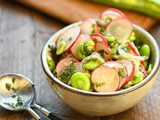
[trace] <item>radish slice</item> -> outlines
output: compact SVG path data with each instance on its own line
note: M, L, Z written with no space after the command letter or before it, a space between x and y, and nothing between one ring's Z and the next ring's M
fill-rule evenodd
M125 84L126 84L130 81L134 74L135 70L133 63L131 61L123 59L124 60L120 60L117 62L119 62L125 66L127 70L128 76L127 76Z
M79 26L74 26L68 29L58 38L57 43L57 48L58 48L62 40L63 41L66 43L66 47L65 47L64 51L69 50L76 40L80 34L81 30L81 27Z
M83 21L81 25L82 30L82 34L90 34L88 35L95 33L99 33L100 32L98 27L96 23L93 19L88 19L84 21Z
M144 61L145 59L145 57L141 56L136 56L130 53L125 52L122 48L126 46L121 45L118 47L118 51L120 55L124 58L129 59L133 59L141 61Z
M99 41L101 42L105 42L107 45L108 47L108 43L104 37L104 36L99 33L95 33L90 35L92 39L95 43Z
M71 48L71 51L73 55L77 58L78 58L77 54L77 50L79 46L80 45L81 45L85 42L89 40L92 40L90 36L90 35L85 34L81 34L74 44Z
M98 24L101 26L105 27L108 23L115 19L119 18L123 17L121 18L126 18L126 17L120 10L112 8L108 9L101 14L98 20Z
M117 90L117 88L119 88L120 79L119 78L118 72L113 68L112 68L105 66L101 66L97 68L92 72L91 77L91 81L93 85L93 89L98 92L113 92Z
M65 58L58 62L57 66L56 67L56 72L58 75L61 71L75 62L79 62L78 61L77 59L72 57L73 58Z
M132 32L133 28L132 24L128 19L124 18L119 18L117 19L116 19L109 23L107 27L106 28L106 34L110 34L114 36L118 39L121 44L125 44L127 42L127 38L129 37Z
M102 42L98 41L97 43L96 41L95 47L95 51L98 52L99 52L99 54L105 58L107 60L111 58L111 54L107 44L105 43L107 42Z
M114 15L120 17L126 18L125 14L120 11L120 10L114 8L110 8L108 9L101 14L101 16L109 14Z
M125 66L122 64L118 62L114 61L108 61L104 63L103 62L103 66L107 66L113 68L117 70L120 77L120 86L119 87L123 86L126 82L128 74Z
M129 42L131 43L128 43L128 45L133 52L136 56L140 56L140 54L137 48L133 42Z

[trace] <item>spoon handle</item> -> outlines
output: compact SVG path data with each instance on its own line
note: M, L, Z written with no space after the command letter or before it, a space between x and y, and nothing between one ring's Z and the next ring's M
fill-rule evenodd
M27 109L32 116L37 120L40 120L41 119L39 115L29 107Z
M35 103L34 106L35 107L40 111L46 116L52 120L63 120L61 119L50 112L46 109Z

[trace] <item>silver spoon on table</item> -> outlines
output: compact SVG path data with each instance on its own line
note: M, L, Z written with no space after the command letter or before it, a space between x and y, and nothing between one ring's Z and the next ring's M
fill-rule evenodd
M36 95L35 92L34 85L31 80L24 76L19 74L15 74L9 73L10 74L5 74L0 76L0 106L9 110L14 111L28 110L30 113L35 119L39 120L41 119L40 116L30 107L34 107L36 108L45 115L52 120L61 120L61 119L54 115L50 112L44 108L39 105L35 103L35 99Z

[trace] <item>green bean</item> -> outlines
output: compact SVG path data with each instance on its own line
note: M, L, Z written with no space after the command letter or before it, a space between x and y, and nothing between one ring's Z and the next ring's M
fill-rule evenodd
M86 70L93 70L99 66L100 64L101 66L101 62L97 59L98 60L89 60L87 63L83 64L83 68Z
M148 67L148 60L146 60L143 62L146 70Z
M78 59L82 59L85 58L85 55L82 53L83 45L79 45L81 46L78 46L77 51L77 55Z
M77 55L79 59L82 59L91 54L93 51L95 43L91 40L84 42L83 44L78 46L77 51Z
M89 46L93 47L95 44L92 40L87 41L85 43Z
M131 80L132 84L133 85L137 84L143 80L144 78L144 76L142 72L138 71L134 74L134 75Z
M83 73L90 79L91 75L87 72Z
M140 48L140 55L142 56L146 56L148 61L149 57L150 57L150 49L149 45L145 44L141 46L143 47Z
M136 40L135 32L132 32L132 33L128 39L130 43L131 42L132 42Z
M113 42L117 39L113 36L109 35L104 37L106 38L105 39L109 42Z
M148 68L147 72L148 70L148 74L152 71L153 67L153 65L151 64L149 64Z
M55 63L51 56L47 55L47 61L49 68L51 71L52 73L54 71L55 67Z
M65 41L61 41L58 47L57 46L56 54L59 55L63 53L66 47L66 42Z
M91 87L90 79L88 77L85 73L79 72L74 73L71 77L71 85L72 87L87 91L89 91Z
M123 86L122 85L122 89L130 88L132 86L132 82L130 80L128 83Z
M93 51L95 43L91 40L87 41L83 44L82 54L83 53L87 56L91 54Z

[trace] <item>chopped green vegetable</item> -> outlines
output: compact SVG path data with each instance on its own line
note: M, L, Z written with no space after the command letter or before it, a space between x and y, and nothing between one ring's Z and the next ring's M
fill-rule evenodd
M104 27L100 27L100 33L103 35L105 35L105 28ZM94 42L95 42L95 41L94 40Z
M98 52L104 60L106 60L108 59L104 56L109 54L104 50L99 50Z
M12 78L12 82L14 85L14 83L16 79L17 78Z
M66 42L65 41L61 41L58 47L57 46L56 54L59 55L63 53L66 47Z
M23 105L23 101L21 97L18 96L17 101L17 103L15 105L16 107L21 106Z
M17 88L11 87L12 91L14 91L15 93L20 89L18 88Z
M60 72L60 75L58 76L60 80L61 79L64 83L68 83L68 82L73 74L75 73L76 68L74 64L72 64Z
M130 43L131 42L132 42L136 40L135 32L132 32L132 33L128 39Z
M9 92L11 88L11 84L7 83L5 84L6 86L6 88Z
M91 33L95 33L95 24L93 24L91 25L92 31Z
M12 98L14 98L18 95L12 95Z
M111 42L115 42L116 38L117 37L112 36L111 34L107 34L105 37L106 40L111 43Z
M133 85L137 84L143 80L144 78L144 76L142 72L138 71L137 71L132 78L131 81Z
M101 61L96 58L91 58L87 60L82 63L82 65L83 69L88 70L93 70L99 66L100 64L101 66Z
M148 68L147 72L148 70L148 74L152 71L153 67L153 65L151 64L149 64Z
M12 103L7 102L7 104L5 101L4 105L5 104L12 108L16 108L15 107L14 103L10 102Z
M81 89L82 90L89 91L91 86L90 80L86 74L81 72L77 72L73 74L71 78L71 85L75 88Z
M47 62L49 67L52 73L54 71L55 67L55 63L51 56L47 55Z
M123 78L127 77L126 76L124 70L124 68L118 68L118 74Z
M93 87L99 87L106 84L105 82L94 82L93 85Z
M82 53L83 45L79 45L81 46L78 46L77 51L77 55L78 59L82 59L85 58L85 55Z
M146 56L148 61L149 58L150 56L150 49L149 45L145 44L140 48L140 55L142 56Z

